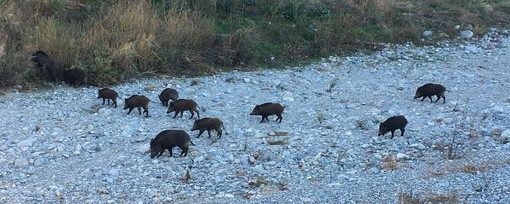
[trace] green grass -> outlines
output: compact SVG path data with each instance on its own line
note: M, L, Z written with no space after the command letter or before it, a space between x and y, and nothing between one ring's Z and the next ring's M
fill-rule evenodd
M319 0L315 1L301 0L196 0L192 1L184 0L167 1L161 0L139 1L120 0L116 1L74 0L26 1L2 0L0 6L0 86L12 86L18 84L42 84L45 74L34 68L27 59L34 50L44 50L61 66L67 69L74 67L84 69L89 72L91 80L99 84L117 84L128 78L160 73L184 76L205 74L230 69L251 70L255 67L270 67L275 68L307 62L331 55L342 56L353 52L369 50L373 43L381 42L400 43L411 41L420 45L420 35L425 29L455 35L451 28L455 25L473 25L476 34L480 35L490 27L508 26L510 19L510 0L433 0L429 1L407 0L362 0L358 1L344 0L337 1Z

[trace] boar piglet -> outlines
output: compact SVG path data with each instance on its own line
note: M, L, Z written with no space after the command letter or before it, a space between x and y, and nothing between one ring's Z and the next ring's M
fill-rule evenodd
M199 134L196 138L200 137L202 133L207 129L209 138L211 137L211 130L213 130L214 129L217 133L217 137L221 139L222 133L222 128L224 129L223 123L220 119L216 118L204 118L196 120L195 121L191 130L192 131L199 130Z
M424 97L420 100L422 101L427 97L430 99L431 103L433 102L432 97L433 95L437 96L437 100L434 102L436 102L442 98L443 98L443 105L445 102L445 98L444 94L446 90L447 89L443 86L439 84L428 83L418 88L417 89L415 94L414 99L416 99L420 97Z
M163 106L168 106L168 101L170 100L175 101L177 100L179 96L177 91L175 89L167 88L163 90L160 95L158 95L159 98L162 103Z
M395 130L400 129L401 133L401 136L403 136L405 131L405 126L406 126L408 122L406 118L404 116L398 115L400 116L393 116L384 121L385 122L380 123L378 135L379 136L383 135L384 137L384 134L391 131L391 139L392 137L393 139Z
M158 158L163 154L165 150L168 150L170 154L170 157L172 157L172 151L173 147L179 147L182 151L180 156L186 156L190 145L195 145L190 139L190 137L185 131L181 130L165 130L158 134L155 138L150 141L151 158L153 158L157 155Z
M129 108L128 114L136 107L138 110L140 115L142 114L141 109L142 108L144 109L143 113L146 113L146 117L149 117L148 112L148 104L150 101L148 98L142 95L134 95L130 97L126 99L125 98L124 110Z
M112 106L113 104L115 108L117 107L117 103L116 100L118 97L118 93L115 91L109 88L98 89L98 99L100 98L104 99L103 100L102 106L103 105L105 104L105 100L107 100L108 104L109 106L110 104L110 99L112 102Z
M198 107L197 103L195 101L188 99L179 99L177 100L169 103L167 113L170 113L175 111L175 114L173 118L176 118L177 114L180 113L180 117L184 116L183 115L183 112L187 110L191 113L190 119L194 116L194 112L198 113L197 114L197 117L200 118L199 112L197 107Z
M282 120L282 114L284 110L284 108L281 104L277 103L263 103L265 104L256 105L255 107L250 114L251 115L260 115L262 116L262 120L260 122L261 124L264 120L264 119L268 122L269 122L268 117L270 115L276 115L277 117L278 118L274 121L278 121L278 119L280 124Z
M37 51L31 55L31 61L35 62L37 66L37 67L46 69L49 79L56 84L60 74L60 70L56 63L43 51Z
M63 76L63 81L67 83L68 85L72 85L76 87L81 87L79 86L86 85L88 88L89 86L87 80L87 74L84 70L78 69L72 69L64 71Z

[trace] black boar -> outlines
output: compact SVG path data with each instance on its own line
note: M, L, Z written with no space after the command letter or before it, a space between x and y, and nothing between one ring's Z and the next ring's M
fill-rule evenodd
M269 122L268 117L270 115L277 115L277 119L274 121L278 121L278 119L280 124L282 120L282 114L284 110L284 108L281 104L277 103L263 103L265 104L256 105L255 107L250 114L251 115L260 115L262 116L262 120L260 122L261 124L264 120L264 119L268 122Z
M117 107L117 103L116 100L118 97L118 93L115 91L111 89L107 88L103 88L103 89L98 90L98 97L96 98L102 98L103 100L102 106L103 105L105 104L105 100L107 100L108 104L109 106L110 104L110 99L112 102L112 106L113 104L115 108Z
M45 68L49 77L50 81L55 82L53 83L57 84L59 79L60 70L56 63L51 59L49 57L44 51L37 51L31 55L31 61L35 62L38 68Z
M161 101L163 106L168 106L168 102L171 98L172 101L176 101L177 100L179 96L177 91L175 89L167 88L163 90L159 96L158 94L160 101Z
M436 101L434 102L436 102L442 98L443 98L443 105L445 102L445 98L444 94L446 90L447 89L443 86L439 84L428 83L420 87L416 90L416 95L415 93L414 99L416 99L420 97L424 97L420 100L423 101L427 96L433 103L432 99L433 94L434 95L438 97Z
M210 139L211 136L211 130L213 130L214 129L217 133L217 137L220 138L221 138L222 134L222 127L224 130L223 122L217 118L205 118L196 120L195 121L191 130L192 131L199 130L199 133L197 137L196 138L200 137L202 133L206 130L208 131L208 135Z
M72 85L76 87L81 87L79 86L86 85L88 88L89 86L87 80L87 74L84 70L78 69L72 69L64 71L63 76L63 81L67 83L68 85Z
M171 112L175 111L175 114L173 118L176 118L177 115L180 111L180 117L184 116L183 115L183 111L188 110L191 114L190 119L194 116L194 112L198 113L197 114L197 117L200 118L199 112L197 107L198 107L197 103L194 101L190 99L178 99L178 100L171 102L170 103L168 107L167 113L171 113Z
M406 126L408 122L406 118L405 117L400 115L401 116L393 116L389 118L380 124L378 135L379 136L383 135L386 133L391 131L391 139L392 137L393 139L395 130L400 129L401 133L401 136L403 136L405 131L405 126Z
M141 106L144 110L143 113L146 113L146 117L149 117L148 112L148 104L150 101L148 98L142 95L134 95L130 97L126 99L125 98L124 110L129 108L128 114L136 107L137 107L140 115L142 114L141 110Z
M186 156L190 145L195 145L191 140L189 135L185 131L181 130L165 130L158 134L155 138L150 141L151 158L153 158L157 155L158 158L163 154L165 150L168 150L170 154L170 157L172 157L172 151L173 147L179 147L182 151L180 156Z

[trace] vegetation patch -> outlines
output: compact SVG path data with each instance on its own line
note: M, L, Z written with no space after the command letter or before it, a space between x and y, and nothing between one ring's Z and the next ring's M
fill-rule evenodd
M456 25L463 27L472 25L475 36L481 36L490 27L508 26L510 19L510 0L491 1L475 0L462 1L456 0L436 0L426 1L406 0L402 1L392 0L329 1L283 0L186 0L164 1L158 0L140 1L117 0L113 1L71 0L26 1L6 0L0 2L0 62L0 86L37 86L45 82L40 70L34 69L28 58L35 50L44 50L64 69L78 68L86 70L90 74L89 80L98 85L120 83L130 78L163 74L194 76L214 73L218 71L234 69L243 70L252 70L256 67L278 68L287 65L295 65L332 55L340 56L360 51L374 51L378 42L401 43L410 41L416 44L431 43L421 39L422 31L431 30L439 34L432 36L436 40L458 36L458 30L452 29Z

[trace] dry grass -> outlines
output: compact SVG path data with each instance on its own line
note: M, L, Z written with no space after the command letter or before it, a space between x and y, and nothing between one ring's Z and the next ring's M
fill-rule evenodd
M382 159L384 160L379 164L378 169L383 170L390 170L390 171L394 170L399 169L400 165L392 155L388 155Z
M470 162L467 163L461 167L461 171L467 173L474 174L478 174L482 172L484 172L493 167L491 166L493 165L487 164L476 165Z
M448 204L454 204L461 203L461 201L456 194L447 194L429 195L427 194L422 197L415 195L413 195L412 191L408 193L402 192L398 193L397 203L400 204L417 204L432 203L437 204L441 203Z
M483 33L488 26L504 24L510 20L510 4L508 0L493 2L478 0L459 1L455 0L440 1L390 0L350 0L338 1L316 0L261 0L254 3L238 0L214 1L198 0L190 4L188 0L165 1L136 1L122 0L110 1L58 0L3 0L0 5L0 86L31 82L38 79L26 58L36 50L44 50L60 65L67 69L77 67L89 71L91 80L100 83L118 83L129 77L158 73L193 75L216 72L222 68L251 70L262 65L274 67L296 63L333 54L340 55L362 50L372 50L377 42L420 42L420 34L425 29L440 30L453 36L457 31L451 29L453 24L473 25L476 35ZM327 91L331 91L335 85L333 81Z

